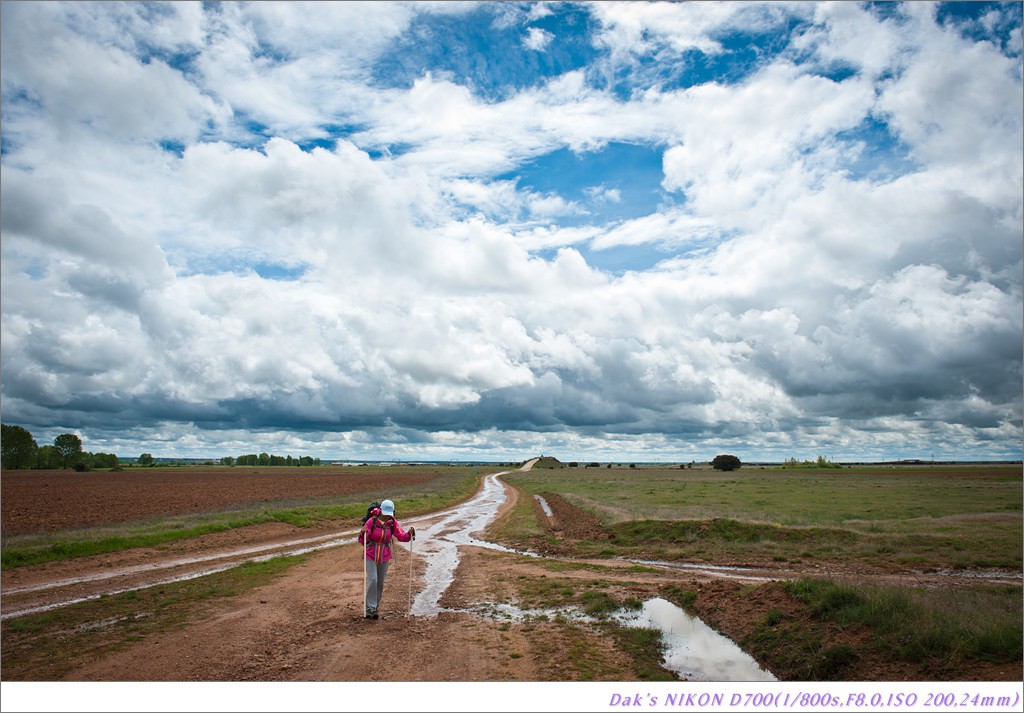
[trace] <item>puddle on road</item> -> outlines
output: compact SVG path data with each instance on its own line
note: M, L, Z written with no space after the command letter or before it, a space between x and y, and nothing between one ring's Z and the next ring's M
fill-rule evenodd
M454 580L454 575L459 563L459 545L472 545L509 553L526 554L494 543L476 539L473 535L482 531L492 522L506 498L504 486L498 479L502 473L487 476L480 493L470 501L455 509L443 513L440 519L423 526L417 525L417 538L412 544L413 555L424 557L426 565L425 584L415 597L410 612L413 616L429 616L438 614L442 609L439 604L440 599Z
M661 598L645 601L641 610L617 614L614 618L627 626L660 629L665 645L664 667L676 673L682 680L726 682L749 681L777 681L776 677L762 667L750 656L731 640L705 624L698 618L688 614L679 607Z

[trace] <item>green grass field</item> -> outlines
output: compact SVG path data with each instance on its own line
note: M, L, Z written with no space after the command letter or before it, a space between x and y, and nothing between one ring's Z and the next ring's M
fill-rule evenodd
M1022 474L1020 465L945 465L822 469L743 468L727 473L704 468L572 468L535 470L509 475L508 480L530 494L557 493L571 504L596 516L613 537L615 554L632 554L641 549L662 558L704 560L756 558L784 561L830 558L855 558L865 563L942 568L1022 568ZM541 536L540 528L525 517L519 524L511 523L504 534L513 539ZM608 549L608 543L579 543L579 554L596 555Z

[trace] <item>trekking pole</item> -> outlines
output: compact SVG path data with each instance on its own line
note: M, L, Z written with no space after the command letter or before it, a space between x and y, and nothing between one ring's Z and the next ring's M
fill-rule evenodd
M409 562L409 603L407 616L411 615L412 597L412 577L413 543L415 540L415 533L409 542L410 553Z
M360 545L359 549L360 559L363 575L362 599L363 605L362 612L363 612L362 616L366 617L366 590L367 578L365 550L366 545L363 543L359 543Z

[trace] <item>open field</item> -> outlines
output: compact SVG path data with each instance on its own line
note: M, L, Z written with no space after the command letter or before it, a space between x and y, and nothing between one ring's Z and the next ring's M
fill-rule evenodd
M807 470L622 468L535 470L504 475L512 498L485 534L492 541L559 557L550 560L468 549L445 603L467 609L504 602L526 607L613 608L657 595L676 602L741 645L783 680L1016 680L1021 678L1022 483L1020 466L945 466L938 468ZM359 572L348 564L357 552L350 545L108 597L3 622L3 679L12 680L651 680L658 677L656 642L606 625L592 627L555 618L503 624L466 613L391 621L405 604L392 600L383 622L365 623L358 612ZM474 467L371 467L306 470L313 480L291 479L296 470L267 469L263 500L243 476L254 469L173 469L137 484L154 486L138 497L150 501L185 487L195 492L236 470L230 497L203 511L149 513L147 519L4 536L4 587L114 568L267 541L271 537L336 531L356 523L369 498L394 497L403 518L464 501L480 481ZM376 644L421 650L423 665L414 672L363 670L358 652L371 632ZM760 584L637 564L630 560L747 565L766 576ZM75 474L79 497L99 505L105 473ZM11 493L30 493L57 507L47 488L9 491L4 473L4 508ZM451 654L435 661L428 653L441 644ZM554 514L548 518L533 495L543 495ZM101 556L82 546L102 544Z
M437 509L470 496L477 484L476 466L337 466L295 468L273 467L199 467L143 468L119 472L100 471L81 473L69 470L31 471L4 471L0 477L2 499L3 567L9 567L163 543L270 522L284 522L301 528L329 522L355 521L373 499L401 498L408 515Z
M613 552L659 559L681 559L724 563L759 562L837 561L887 569L995 568L1022 570L1022 474L1020 465L913 466L909 467L862 467L814 470L748 469L726 472L703 469L656 468L535 469L510 476L508 480L531 494L552 495L596 518L601 528L601 536L577 542L575 554L590 556ZM527 529L508 536L536 538L541 532Z
M279 509L286 506L343 504L380 496L382 492L405 494L445 476L474 474L471 466L396 466L383 468L371 466L271 467L185 467L132 468L124 471L22 470L0 473L0 490L3 494L2 517L4 535L71 530L158 518L224 511L252 510L272 503Z

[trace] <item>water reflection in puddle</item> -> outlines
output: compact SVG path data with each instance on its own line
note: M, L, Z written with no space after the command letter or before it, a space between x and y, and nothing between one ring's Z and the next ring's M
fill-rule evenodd
M655 598L644 603L641 610L616 614L614 619L627 626L657 629L661 631L665 646L664 666L684 680L730 682L739 681L773 681L778 680L732 641L668 601L660 598Z
M545 498L539 494L535 494L534 497L538 502L542 508L545 514L549 518L553 518L553 512L550 507Z

